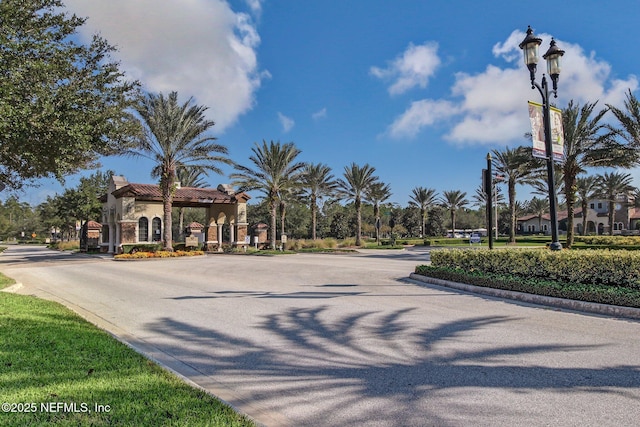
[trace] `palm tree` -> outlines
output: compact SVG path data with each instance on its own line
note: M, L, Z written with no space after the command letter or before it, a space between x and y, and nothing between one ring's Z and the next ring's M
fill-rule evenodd
M588 176L584 177L578 177L576 180L576 192L579 203L580 202L582 213L582 236L586 235L587 229L587 219L589 200L596 196L597 186L597 181L595 176Z
M204 188L207 184L204 180L204 176L208 175L205 170L199 167L180 166L176 172L177 180L182 187ZM180 240L184 240L184 208L180 207L178 210L179 218L179 232Z
M457 210L467 205L469 202L466 198L466 192L462 192L458 190L451 191L444 191L443 196L440 200L441 206L449 211L451 216L452 233L455 233L455 224L456 214Z
M410 198L409 205L419 207L422 220L421 227L421 232L423 238L425 235L425 230L428 212L429 208L436 203L437 199L437 194L435 189L429 188L419 187L415 187L412 191Z
M172 251L172 203L176 185L177 171L180 167L191 166L221 174L218 164L232 164L226 156L228 152L226 147L213 142L216 138L205 133L214 126L214 122L205 118L206 106L191 105L194 99L190 98L183 104L179 104L177 92L172 92L166 97L162 94L149 94L140 100L136 108L144 133L137 146L129 150L127 154L149 158L156 163L152 171L152 176L159 179L163 202L164 237L164 250Z
M597 103L586 103L581 107L570 100L568 107L563 110L564 146L565 158L562 168L564 179L564 193L568 211L567 226L567 239L566 246L571 248L574 238L574 207L576 203L576 190L577 176L585 171L587 167L631 166L635 157L632 149L614 140L612 132L602 133L606 126L600 123L603 117L608 110L604 109L596 113L593 113Z
M604 172L606 173L597 176L597 189L598 196L608 202L609 235L613 235L614 211L615 204L618 200L618 196L631 194L635 188L631 185L632 181L631 174L613 173Z
M361 246L362 242L361 238L362 220L361 216L362 200L366 190L374 183L378 181L378 177L374 175L375 168L367 164L361 167L354 163L344 168L344 179L338 179L337 186L342 198L354 201L357 219L356 242L356 246Z
M270 209L271 222L270 233L271 248L275 250L277 237L276 222L277 211L281 195L286 191L297 185L304 163L295 161L301 151L292 142L283 144L270 141L268 145L263 139L262 145L255 144L252 150L253 154L249 158L253 163L253 168L240 165L235 165L236 172L231 174L230 178L234 180L234 184L239 186L244 191L258 190L263 193Z
M542 165L541 161L532 157L532 148L521 146L514 149L507 148L503 151L492 150L492 163L496 172L504 176L507 181L510 219L509 236L509 243L515 243L516 217L515 202L516 204L516 192L515 188L517 183L524 184Z
M335 191L337 184L329 166L322 164L313 164L309 163L304 166L302 173L302 183L301 183L303 194L309 201L312 219L311 236L314 241L316 238L318 202L323 197L331 196Z
M531 214L536 215L538 219L538 223L539 227L538 230L542 231L542 219L543 215L549 213L550 205L548 198L543 198L539 199L534 196L527 204L526 208L527 212Z
M640 102L632 93L629 88L624 104L626 111L624 111L611 105L607 104L607 106L618 120L621 128L615 129L610 127L616 135L621 137L631 147L640 150Z
M389 185L381 182L376 182L371 185L365 190L365 200L373 205L374 211L374 216L376 224L375 231L376 229L376 242L380 244L379 228L380 218L380 204L383 203L391 197L392 193Z

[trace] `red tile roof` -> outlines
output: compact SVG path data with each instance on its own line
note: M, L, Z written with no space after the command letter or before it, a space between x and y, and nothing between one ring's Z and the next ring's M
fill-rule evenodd
M244 193L239 193L231 195L216 189L207 188L185 187L176 189L173 199L173 203L178 206L195 205L203 205L217 203L228 204L232 204L238 201L247 201L250 197ZM134 197L138 200L153 201L162 201L162 194L158 185L146 184L136 184L132 183L116 190L112 193L116 198L125 197Z

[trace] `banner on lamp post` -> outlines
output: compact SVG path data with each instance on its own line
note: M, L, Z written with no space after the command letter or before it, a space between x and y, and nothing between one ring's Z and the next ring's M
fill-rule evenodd
M544 133L544 126L543 105L530 101L528 102L529 114L532 131L533 156L546 159L547 157ZM564 134L562 120L562 114L561 110L554 107L550 107L551 131L552 149L554 162L564 162Z

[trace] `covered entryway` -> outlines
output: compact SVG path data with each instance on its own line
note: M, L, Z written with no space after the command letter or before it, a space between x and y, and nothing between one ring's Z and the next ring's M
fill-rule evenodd
M129 183L124 176L113 176L110 182L108 193L101 198L103 205L102 221L103 225L103 234L102 251L112 253L121 253L123 244L162 242L163 228L172 224L163 224L163 208L162 195L158 185ZM250 197L242 192L236 193L230 185L219 185L217 189L210 188L178 187L175 192L172 207L182 208L187 207L204 208L206 212L205 240L203 248L207 250L222 250L223 245L236 246L246 246L247 226L246 203ZM227 239L222 238L226 235Z

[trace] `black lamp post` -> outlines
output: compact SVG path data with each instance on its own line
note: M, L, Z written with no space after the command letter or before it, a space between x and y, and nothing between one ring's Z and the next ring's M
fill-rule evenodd
M550 208L552 240L550 247L551 250L561 250L562 246L558 238L557 203L554 181L554 163L552 147L549 90L546 77L544 73L540 85L535 81L535 76L538 59L538 47L542 43L542 39L534 36L533 31L529 25L525 39L520 43L519 47L523 50L525 63L529 69L532 89L537 88L542 97L543 103L544 136L545 140ZM543 56L547 63L547 70L553 84L552 93L557 98L557 84L560 72L560 58L566 53L557 47L554 39L552 38L549 49Z

